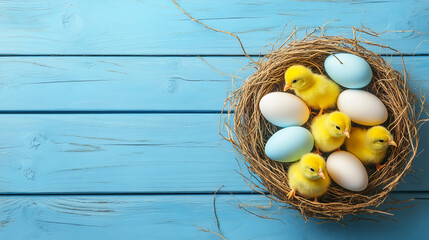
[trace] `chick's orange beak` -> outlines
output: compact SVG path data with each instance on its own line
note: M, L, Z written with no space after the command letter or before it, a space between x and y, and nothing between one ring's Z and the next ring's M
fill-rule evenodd
M397 145L395 141L394 142L392 138L391 140L388 141L388 145L393 145L391 146L397 147Z
M286 91L292 87L292 86L287 83L286 83L283 90Z
M322 169L320 168L319 167L318 177L319 175L322 179L326 179L326 178L324 174Z
M343 135L347 137L348 138L350 138L350 134L348 129L346 129L343 133Z

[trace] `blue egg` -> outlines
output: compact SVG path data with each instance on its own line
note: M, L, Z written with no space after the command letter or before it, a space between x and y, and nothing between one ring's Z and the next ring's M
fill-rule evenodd
M325 69L330 78L340 85L347 88L362 88L368 85L372 78L373 73L369 64L362 58L358 56L352 54L346 53L339 53L332 55L328 56L324 63Z
M303 154L309 153L313 149L314 143L313 137L311 133L306 129L302 127L295 126L291 127L284 128L278 131L270 137L265 146L265 152L268 157L273 160L280 162L292 162L296 161L300 159Z

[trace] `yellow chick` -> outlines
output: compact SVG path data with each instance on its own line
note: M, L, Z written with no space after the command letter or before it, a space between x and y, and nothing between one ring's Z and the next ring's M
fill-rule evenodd
M284 91L290 89L294 90L295 94L304 100L311 108L316 109L320 109L319 116L323 113L323 109L332 108L336 106L337 99L340 93L340 87L336 83L322 75L312 73L311 70L301 65L293 65L286 70L285 75L285 84Z
M389 145L397 147L397 144L393 140L391 133L385 128L381 126L376 126L369 129L364 129L353 127L352 129L350 138L346 140L346 149L357 157L366 165L375 164L377 171L386 165L380 165L380 162L385 158L387 151Z
M307 153L301 157L300 161L293 164L289 167L288 174L289 181L288 183L291 190L287 195L289 199L293 198L297 192L301 195L307 198L313 198L314 196L314 201L317 202L317 198L322 195L327 191L330 184L330 179L327 172L326 167L325 160L320 155L312 153Z
M311 124L311 132L313 136L315 144L316 149L316 153L320 154L320 150L323 152L330 152L336 149L339 149L343 144L346 137L349 138L350 136L351 125L351 121L347 114L337 111L325 114L314 119Z

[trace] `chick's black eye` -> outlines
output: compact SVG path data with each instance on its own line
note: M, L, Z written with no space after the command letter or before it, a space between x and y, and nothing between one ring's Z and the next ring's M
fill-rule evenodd
M316 171L312 168L309 169L313 172Z
M292 83L296 83L298 81L296 79L292 81Z
M336 129L340 130L340 127L338 126L336 126Z
M384 142L384 140L380 139L379 141L380 143Z

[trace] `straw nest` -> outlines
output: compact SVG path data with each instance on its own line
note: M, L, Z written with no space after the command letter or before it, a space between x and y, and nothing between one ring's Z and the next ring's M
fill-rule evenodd
M374 45L401 54L394 49L361 39L350 39L340 36L315 36L311 34L300 40L292 40L287 44L270 52L256 62L256 71L244 81L240 88L232 93L225 103L229 106L228 112L223 118L228 134L225 138L232 143L238 155L253 177L244 179L252 189L259 192L276 201L283 203L282 206L297 209L304 218L313 217L339 221L346 215L367 214L382 216L389 215L388 209L382 210L377 209L410 169L412 162L416 155L418 143L419 113L416 108L425 101L422 96L417 96L411 92L407 82L408 76L403 63L404 69L400 72L395 70L379 55L364 48L363 44ZM369 179L368 187L363 192L351 192L332 182L329 191L322 196L317 203L298 195L293 199L288 199L286 195L289 191L287 171L291 163L281 163L270 160L264 153L264 147L269 137L273 135L279 128L267 121L262 115L258 106L260 99L266 94L276 91L282 91L284 84L284 73L288 67L294 64L301 64L310 68L315 72L326 75L323 65L326 58L331 54L338 52L350 53L361 57L369 63L373 72L373 78L366 90L378 96L388 109L389 117L384 125L391 131L398 146L389 150L385 167L376 173L375 168L367 167ZM304 127L309 128L311 117ZM232 118L232 109L236 112Z

